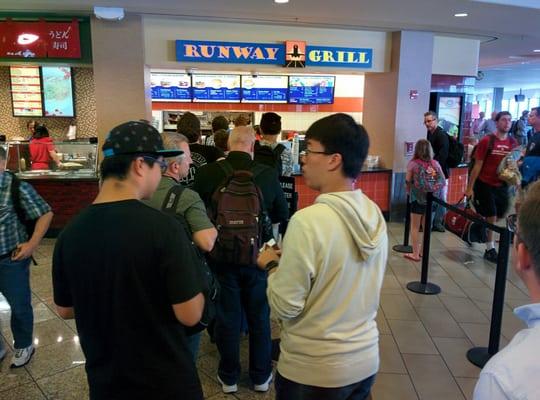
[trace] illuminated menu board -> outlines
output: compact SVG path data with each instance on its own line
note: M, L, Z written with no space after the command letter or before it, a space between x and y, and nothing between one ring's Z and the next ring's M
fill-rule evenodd
M75 113L73 97L72 72L71 67L42 67L43 97L43 103L46 117L74 117Z
M191 80L191 75L180 73L169 73L151 72L151 93L152 101L190 102L192 97L191 93L192 89Z
M11 88L13 115L19 117L41 117L43 114L43 109L41 91L40 68L36 66L30 66L18 67L12 66L10 69Z
M287 103L288 80L288 76L242 76L242 103Z
M304 104L332 104L334 98L335 76L289 76L289 103Z
M236 103L240 102L240 75L193 75L192 79L193 87L193 102L232 102Z

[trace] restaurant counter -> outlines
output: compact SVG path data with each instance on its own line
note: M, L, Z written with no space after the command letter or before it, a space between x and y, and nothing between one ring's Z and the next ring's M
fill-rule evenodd
M51 207L54 214L49 230L46 237L56 237L72 218L82 210L93 202L98 193L99 188L98 179L95 175L81 175L69 174L57 176L53 175L37 175L33 176L23 173L16 175L23 181L25 181L32 185L35 189Z
M368 169L363 169L355 184L355 188L361 189L365 194L379 206L386 220L388 220L390 215L390 203L392 179L392 170L384 168L372 168ZM320 193L309 188L306 184L302 174L294 175L296 190L298 194L298 210L313 204L316 198Z

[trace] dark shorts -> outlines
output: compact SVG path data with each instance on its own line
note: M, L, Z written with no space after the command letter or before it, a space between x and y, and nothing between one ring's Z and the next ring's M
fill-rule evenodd
M510 195L508 186L504 185L500 187L491 186L477 179L473 188L474 194L474 201L473 201L476 211L481 215L487 218L496 216L498 218L502 218L506 213L508 209Z
M411 213L416 214L420 214L424 215L426 211L426 206L425 204L421 204L416 201L412 201L411 204Z

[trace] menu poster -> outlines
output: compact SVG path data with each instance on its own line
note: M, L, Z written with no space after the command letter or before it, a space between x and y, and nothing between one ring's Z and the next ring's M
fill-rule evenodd
M240 102L240 75L193 75L193 102L232 102L236 103Z
M151 93L152 101L190 102L192 97L191 92L192 88L190 75L181 73L165 73L151 72Z
M288 81L288 76L272 76L242 76L242 103L287 103Z
M46 117L74 117L75 114L73 96L72 72L70 67L44 67L42 69L43 93L43 102Z
M40 70L38 66L22 66L24 67L10 66L10 73L12 101L13 115L17 117L39 117L43 116L41 91Z
M335 76L289 76L289 103L304 104L332 104L334 98Z

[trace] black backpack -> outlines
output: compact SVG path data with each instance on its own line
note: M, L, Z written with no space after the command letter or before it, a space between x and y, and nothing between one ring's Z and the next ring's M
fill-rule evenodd
M195 326L189 327L185 327L186 334L189 336L198 333L207 328L215 317L216 313L216 303L219 297L220 287L218 282L208 265L204 256L192 241L192 248L196 255L195 259L197 259L201 262L196 267L201 274L201 278L204 283L204 289L203 293L205 300L203 312L200 320ZM161 210L165 213L172 215L180 224L191 241L192 233L186 220L183 215L179 215L176 211L179 200L184 189L182 185L174 185L168 192L164 199Z
M286 147L280 143L273 149L269 146L265 145L261 145L259 141L256 141L254 148L254 160L259 163L269 166L276 169L278 176L282 176L283 168L282 164L281 155Z
M447 161L446 163L449 168L455 168L462 163L464 154L464 147L463 143L459 142L456 138L452 136L447 134L449 139L449 148Z
M475 160L475 155L477 148L478 144L474 146L470 156L471 158L468 167L468 176L470 180L471 173L474 167L476 159ZM489 134L489 139L488 146L486 154L484 158L484 162L493 150L493 149L496 136L495 134Z
M265 166L255 163L250 170L234 170L227 160L217 162L225 173L225 179L217 188L213 194L208 213L218 232L217 240L210 254L210 258L216 263L223 263L231 265L248 266L255 266L260 247L268 240L269 230L271 236L271 223L265 212L263 197L260 189L255 182L255 177L265 170Z

